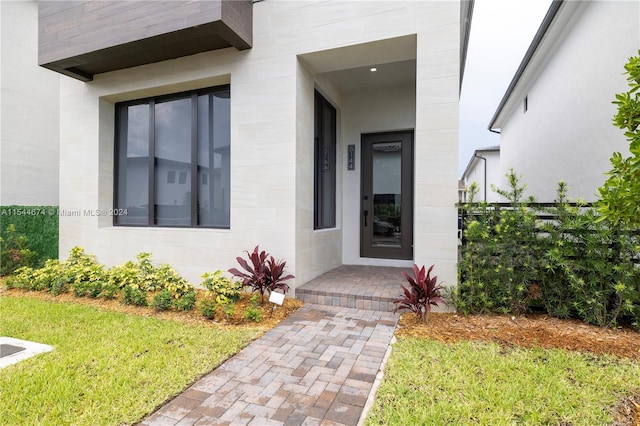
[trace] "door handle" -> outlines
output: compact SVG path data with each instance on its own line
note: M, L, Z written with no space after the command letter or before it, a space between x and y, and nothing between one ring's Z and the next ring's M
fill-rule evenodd
M364 225L365 227L368 226L367 224L368 210L364 210L363 212L364 218Z

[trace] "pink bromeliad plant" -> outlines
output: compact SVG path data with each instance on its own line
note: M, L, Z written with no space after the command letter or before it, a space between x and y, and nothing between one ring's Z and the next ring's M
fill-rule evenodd
M413 277L402 271L403 275L409 283L409 287L401 286L403 293L403 298L395 301L396 307L394 312L405 309L414 312L423 323L428 323L430 311L432 306L438 306L439 303L445 303L442 293L443 287L437 283L437 276L431 276L434 265L425 271L425 265L420 268L414 264L413 267Z

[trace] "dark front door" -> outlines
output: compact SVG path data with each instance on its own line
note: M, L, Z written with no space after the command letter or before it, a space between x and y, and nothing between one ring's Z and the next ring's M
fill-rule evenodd
M398 259L413 259L413 131L367 134L362 135L361 200L361 257Z

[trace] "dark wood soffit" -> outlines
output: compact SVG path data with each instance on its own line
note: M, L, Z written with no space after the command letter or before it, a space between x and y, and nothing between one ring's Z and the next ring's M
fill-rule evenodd
M252 44L252 1L237 1L220 0L197 2L85 2L39 2L39 61L41 66L83 81L90 81L97 74L191 55L208 51L231 47L241 50L250 48ZM153 20L137 18L140 13L139 3L144 10L151 4L163 4L164 8ZM131 5L137 12L128 15L124 14L123 6ZM158 19L171 19L164 26ZM96 14L94 8L101 5L100 14ZM200 15L196 17L183 15L191 15L199 11ZM109 22L115 19L110 31ZM84 14L91 10L90 17ZM209 21L200 23L204 19Z

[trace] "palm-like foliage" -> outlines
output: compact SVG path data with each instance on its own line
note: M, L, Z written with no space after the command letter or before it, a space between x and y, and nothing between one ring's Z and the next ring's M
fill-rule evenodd
M235 259L245 271L241 271L236 268L229 269L229 273L241 279L243 285L251 288L253 292L259 292L264 304L264 294L279 289L286 293L290 287L284 282L295 277L292 274L284 275L284 270L287 262L280 260L276 260L264 251L260 251L257 245L250 254L247 250L248 261L239 256Z
M396 307L395 312L402 309L406 309L415 313L424 323L428 322L429 314L431 310L431 306L438 306L438 303L445 303L441 293L443 289L441 285L437 283L437 276L430 277L434 266L433 264L426 272L424 265L420 268L414 264L413 267L413 277L404 272L401 272L410 285L408 288L403 285L401 287L403 291L403 298L395 301Z

